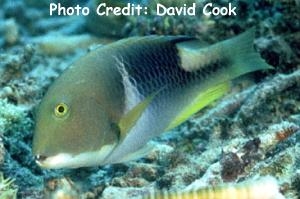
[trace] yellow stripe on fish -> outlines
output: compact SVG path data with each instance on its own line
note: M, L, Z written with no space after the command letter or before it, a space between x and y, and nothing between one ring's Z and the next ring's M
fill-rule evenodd
M64 71L51 86L42 100L38 109L33 144L33 152L39 165L46 168L73 168L117 163L136 159L147 153L150 148L146 143L152 138L179 125L201 109L228 92L231 80L241 75L258 70L268 69L272 68L253 50L254 28L236 37L205 47L200 47L198 39L182 36L152 36L127 38L94 50L81 58Z
M206 188L193 191L183 192L173 192L167 191L155 192L155 191L150 194L146 196L142 197L142 199L282 199L286 198L279 192L279 186L278 186L275 178L267 176L255 181L246 182L238 184L233 185L220 186L212 188Z

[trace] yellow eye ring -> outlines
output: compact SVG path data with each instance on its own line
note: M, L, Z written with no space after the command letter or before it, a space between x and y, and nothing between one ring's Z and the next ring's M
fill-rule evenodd
M56 105L54 111L55 116L59 117L63 117L67 114L69 110L68 106L64 103L60 103Z

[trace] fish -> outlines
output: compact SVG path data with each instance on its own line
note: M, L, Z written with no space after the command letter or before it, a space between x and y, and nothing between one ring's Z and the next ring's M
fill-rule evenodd
M194 190L184 191L178 192L165 190L161 191L154 190L149 194L140 198L145 199L225 199L229 198L234 199L282 199L286 198L280 192L280 188L275 178L270 176L265 176L255 180L249 180L245 182L234 184L221 185L213 187L203 188Z
M37 164L42 167L51 169L87 167L126 162L140 158L146 155L153 147L148 141L164 132L172 130L187 120L201 109L229 92L232 80L240 76L254 71L272 69L273 67L266 63L254 49L253 44L255 29L251 29L230 39L224 40L211 45L205 45L195 38L187 36L159 36L155 35L139 37L129 37L95 49L80 58L68 67L54 82L49 88L39 105L36 115L35 128L33 138L33 154Z

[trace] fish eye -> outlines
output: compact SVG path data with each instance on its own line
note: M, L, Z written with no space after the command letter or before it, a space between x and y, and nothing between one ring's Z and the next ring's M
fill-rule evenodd
M65 116L68 112L68 106L64 103L60 103L58 104L57 104L54 111L55 115L55 116L60 117L61 117Z

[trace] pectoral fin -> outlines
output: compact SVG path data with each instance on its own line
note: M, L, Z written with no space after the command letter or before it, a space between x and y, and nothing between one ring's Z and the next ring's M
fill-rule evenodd
M192 115L211 103L215 100L219 98L223 95L228 91L230 87L230 83L228 82L224 82L224 83L216 85L216 86L210 88L205 91L200 93L195 99L194 101L187 106L183 108L183 110L175 117L166 129L166 131L170 130L174 128L182 123L186 120Z
M121 141L122 140L126 137L127 134L132 128L136 123L139 118L140 118L142 114L146 109L152 101L154 97L155 97L157 93L154 93L146 98L142 101L140 102L123 116L120 121L118 125L119 125Z

